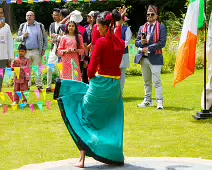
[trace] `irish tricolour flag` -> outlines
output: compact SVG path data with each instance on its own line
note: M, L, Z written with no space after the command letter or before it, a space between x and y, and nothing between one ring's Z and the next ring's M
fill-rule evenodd
M176 61L174 73L174 86L189 76L194 73L195 68L196 64L196 46L197 42L198 28L200 28L204 26L204 0L190 0L190 2L184 22L180 41L178 52L176 59Z

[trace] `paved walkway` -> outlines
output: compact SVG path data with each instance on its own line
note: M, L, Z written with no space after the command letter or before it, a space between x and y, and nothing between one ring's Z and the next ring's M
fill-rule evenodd
M120 167L116 167L103 164L96 161L91 158L86 158L85 165L86 167L83 169L92 170L212 170L212 160L195 159L191 158L126 158L125 163L125 165ZM25 166L19 169L20 170L79 170L79 168L74 167L75 163L79 160L77 159L68 159L70 160L65 160L53 162L47 162L40 164L33 164Z

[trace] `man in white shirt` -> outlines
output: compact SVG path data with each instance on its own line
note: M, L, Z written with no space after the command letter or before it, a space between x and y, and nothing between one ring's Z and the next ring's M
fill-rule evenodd
M48 60L48 64L52 64L56 65L58 62L58 57L59 57L57 53L57 49L59 44L59 38L61 30L60 27L60 10L59 8L55 8L53 11L52 17L55 22L51 23L50 27L49 28L49 34L51 38L52 42L52 47ZM52 71L49 67L47 73L47 87L46 92L52 92Z
M5 68L6 68L14 57L14 45L12 35L10 28L10 26L4 22L4 12L3 8L0 7L0 69ZM0 91L2 91L2 87L3 79L0 75ZM1 104L0 104L1 107L3 105Z

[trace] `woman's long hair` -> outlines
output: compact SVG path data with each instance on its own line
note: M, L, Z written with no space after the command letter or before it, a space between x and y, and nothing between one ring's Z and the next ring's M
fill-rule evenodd
M98 16L100 13L99 11L94 11L94 12L93 16L92 16L94 20L92 24L93 27L96 23L96 20Z
M99 11L94 11L93 20L94 18L94 20L92 24L92 28L93 30L93 27L96 23L97 18L100 13ZM90 31L92 32L92 30Z
M69 24L72 23L76 26L75 27L74 33L77 44L77 48L81 47L80 46L79 35L81 33L79 33L77 24L73 21L69 21L66 26L66 30L65 33L66 35L69 34L68 27Z
M121 16L119 12L115 9L112 11L112 13L108 11L105 11L99 14L97 18L97 22L102 25L104 26L104 25L108 26L108 29L109 27L111 33L114 31L112 30L115 25L116 20L117 21L120 21L121 20ZM110 13L112 17L112 20L106 20L106 18Z

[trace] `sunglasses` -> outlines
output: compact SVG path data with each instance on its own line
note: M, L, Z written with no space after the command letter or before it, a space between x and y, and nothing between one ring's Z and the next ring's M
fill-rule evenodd
M145 16L155 16L155 13L149 13Z

